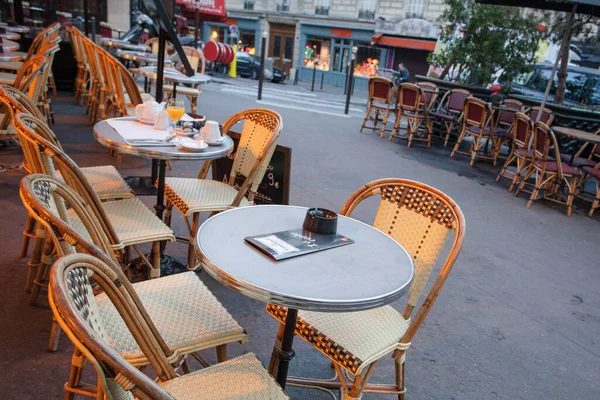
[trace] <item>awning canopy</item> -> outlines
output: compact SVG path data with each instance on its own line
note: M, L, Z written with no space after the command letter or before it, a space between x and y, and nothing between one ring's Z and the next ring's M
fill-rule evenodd
M419 39L404 37L400 37L385 35L378 33L372 37L372 42L380 46L396 47L403 48L427 51L434 51L436 46L436 41L434 40Z
M175 0L183 6L182 12L187 18L192 18L197 9L200 14L200 19L206 21L214 21L223 22L227 19L227 15L225 7L225 0Z

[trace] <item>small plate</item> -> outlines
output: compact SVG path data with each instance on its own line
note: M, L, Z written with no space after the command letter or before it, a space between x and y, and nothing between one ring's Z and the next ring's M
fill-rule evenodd
M149 125L154 125L154 119L150 120L146 120L142 119L136 117L136 120L142 123Z
M223 137L225 136L221 136L220 140L214 141L209 141L205 139L201 139L204 140L208 145L213 146L220 146L223 142L225 138Z
M200 152L209 146L207 144L205 141L201 140L196 140L189 138L184 138L179 141L179 144L183 149L194 152Z

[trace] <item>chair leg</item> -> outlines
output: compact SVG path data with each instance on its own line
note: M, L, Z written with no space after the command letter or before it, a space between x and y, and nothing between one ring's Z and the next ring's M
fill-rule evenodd
M74 399L75 393L75 389L77 389L81 381L82 372L87 360L79 350L75 347L73 354L69 374L68 380L65 384L64 388L66 392L64 399L69 400Z
M382 123L381 131L380 136L382 139L384 136L384 135L387 123L389 116L389 109L387 109L384 116Z
M61 331L62 331L60 326L53 316L52 321L52 323L48 347L48 351L53 352L57 350L60 338Z
M405 357L403 353L402 356L395 358L395 381L397 389L402 393L398 393L398 400L404 400L405 396L405 392L406 390L404 382L405 374Z
M269 364L268 370L271 376L276 376L278 371L279 361L277 351L280 349L283 338L284 330L284 325L280 323L277 334L275 342L273 348L271 358Z
M188 249L188 268L194 268L196 263L196 258L194 250L195 235L198 230L199 226L199 221L200 213L194 213L192 217L192 228L190 232L189 244Z
M227 345L225 344L221 345L216 347L217 357L217 362L220 363L221 363L227 360Z
M589 217L592 217L596 208L598 208L598 207L600 203L600 181L599 183L597 179L596 182L596 195L594 200L592 203L590 210L588 214Z
M532 205L533 201L537 200L539 192L543 189L542 188L539 182L542 180L538 177L536 177L536 182L535 187L531 194L530 198L526 206L528 209Z
M577 186L577 181L578 179L576 175L572 180L567 199L567 216L570 216L572 211L572 205L576 194Z
M152 254L153 258L152 263L153 268L150 271L150 279L158 278L160 277L161 257L161 241L157 241L152 243Z
M36 272L36 276L33 282L30 295L29 304L31 305L35 305L41 289L44 286L48 271L53 263L52 255L55 249L54 244L51 237L47 236L45 240L43 254L37 268Z
M30 239L35 237L35 233L36 222L34 218L30 215L28 215L23 234L24 235L22 245L20 256L22 258L26 257Z
M444 124L446 128L446 133L444 143L444 147L447 147L449 139L454 123L452 122L451 122L448 124L444 123Z
M369 117L371 113L371 105L369 104L367 108L366 114L365 115L365 119L364 117L363 122L359 131L360 132L362 133L363 130L366 124L366 123L369 119Z

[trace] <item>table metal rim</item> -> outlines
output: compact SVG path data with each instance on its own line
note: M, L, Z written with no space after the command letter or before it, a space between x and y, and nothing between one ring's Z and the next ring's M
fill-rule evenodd
M196 160L198 161L215 159L215 157L205 158L201 158L202 152L194 153L178 153L168 154L151 150L144 150L153 148L149 146L141 150L141 148L115 142L99 134L96 127L102 123L106 123L110 129L114 129L105 120L99 122L94 125L93 132L94 136L99 143L109 148L122 153L147 158L161 160ZM229 155L233 151L234 145L233 141L230 137L231 142L231 146L221 153L213 153L213 155L218 154L220 158ZM122 117L118 119L136 119L133 117Z
M239 279L222 270L207 256L203 252L199 242L200 232L210 220L226 213L238 211L242 208L234 208L220 213L206 220L198 230L194 244L195 250L206 270L211 276L222 284L252 298L267 303L271 302L279 305L298 309L324 312L355 311L366 310L379 307L388 304L404 295L408 290L414 278L414 264L412 258L403 246L383 232L366 223L350 217L340 216L354 221L376 231L387 239L392 241L404 252L412 267L410 277L405 285L391 292L357 301L347 300L329 300L304 297L289 298L284 294L266 289ZM305 210L309 207L286 205L257 205L252 207L284 207L297 208Z

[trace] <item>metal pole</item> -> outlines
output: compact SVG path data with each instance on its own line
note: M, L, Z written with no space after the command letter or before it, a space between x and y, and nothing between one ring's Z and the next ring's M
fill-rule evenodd
M352 46L352 60L351 60L348 83L349 87L347 87L346 100L344 115L349 113L350 100L353 90L353 78L356 58L357 48L355 45L353 48Z
M344 89L344 95L347 95L348 90L349 76L349 67L350 63L349 62L346 66L345 82Z
M88 0L84 0L83 4L84 10L84 32L86 37L88 37L89 31L88 25L89 17L88 4Z
M194 48L198 48L199 35L200 31L199 27L200 23L200 17L199 8L196 8L195 17L195 23L194 42Z
M299 71L298 67L297 69L296 67L295 72L294 81L293 86L298 85Z
M321 92L323 90L324 78L324 72L323 70L321 74L320 88Z
M90 20L91 22L91 39L93 43L96 43L96 23L95 16L92 16Z
M314 88L316 75L316 63L314 63L313 66L312 85L311 83L311 92L314 92Z
M22 0L14 0L14 14L15 20L17 24L22 25L24 24L23 3Z
M157 67L156 90L155 98L157 102L162 102L163 88L164 64L165 48L166 36L167 34L163 28L159 28L159 33L158 56Z
M263 32L262 36L261 45L260 68L259 74L258 93L258 100L262 100L262 93L264 77L265 60L266 50L266 46L267 32Z

